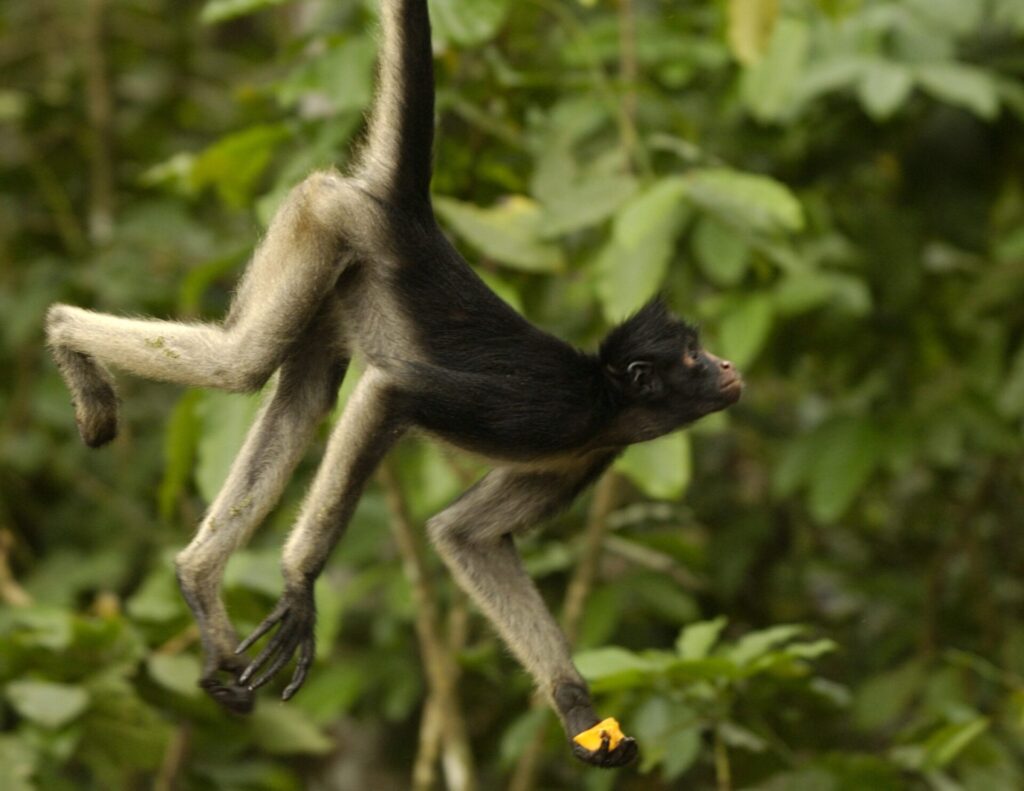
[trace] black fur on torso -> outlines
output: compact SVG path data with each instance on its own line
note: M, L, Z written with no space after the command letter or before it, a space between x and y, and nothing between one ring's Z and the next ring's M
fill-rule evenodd
M383 362L394 374L405 409L417 426L463 448L495 458L529 461L582 448L609 425L622 406L598 359L533 326L501 300L479 278L431 220L420 218L404 223L404 232L394 247L396 264L382 271L404 314L412 318L416 348L409 355Z

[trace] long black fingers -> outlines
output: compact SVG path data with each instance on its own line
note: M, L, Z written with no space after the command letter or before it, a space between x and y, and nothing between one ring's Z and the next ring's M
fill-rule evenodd
M298 690L304 682L314 659L315 651L315 640L311 634L301 643L298 662L291 681L282 693L282 700L288 701Z
M289 607L278 605L256 628L253 632L238 645L235 650L235 654L240 654L247 650L260 638L287 615Z

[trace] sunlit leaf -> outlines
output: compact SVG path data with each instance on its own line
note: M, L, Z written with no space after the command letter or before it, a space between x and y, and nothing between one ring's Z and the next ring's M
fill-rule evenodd
M737 231L707 214L699 220L694 230L692 241L695 255L703 273L712 283L724 287L734 286L742 279L747 269L750 256L750 249L747 243Z
M601 252L594 266L597 281L596 286L606 317L611 321L617 321L637 309L657 292L663 280L678 237L685 227L690 212L683 198L687 186L682 179L670 177L660 180L629 201L618 213L613 224L612 239Z
M793 107L802 73L806 68L806 62L810 39L808 27L804 21L791 17L783 17L775 26L766 52L754 65L746 69L741 85L741 92L745 104L755 118L763 122L775 122L783 120Z
M162 687L186 698L199 698L202 693L198 685L200 674L200 666L199 661L195 656L187 654L168 654L154 653L148 658L146 663L148 672L151 678Z
M685 194L692 203L727 224L755 231L770 233L792 232L803 229L804 219L801 204L789 189L780 182L767 177L724 168L703 168L689 171L685 179Z
M277 98L286 107L294 106L305 97L314 93L330 101L330 112L361 111L370 104L372 92L376 46L368 35L344 39L300 66L292 70L276 89Z
M808 628L799 624L783 624L749 633L736 642L729 650L728 655L735 662L741 665L753 663L774 648L804 634Z
M573 232L593 225L606 219L616 212L636 191L637 183L635 178L626 174L597 174L566 185L558 191L549 191L544 200L545 212L541 226L541 233L544 237L549 238Z
M676 650L683 659L702 659L708 655L716 642L727 623L727 619L722 616L712 620L704 621L688 625L682 632L676 642Z
M812 270L795 272L780 280L772 293L772 301L776 312L783 316L798 315L822 307L834 308L853 316L865 316L871 308L872 302L870 291L864 281L857 276L841 272Z
M284 124L261 124L224 137L194 158L190 177L192 184L199 189L208 186L213 186L223 201L230 206L238 208L245 206L250 200L258 180L263 173L278 145L290 135Z
M745 65L753 64L762 56L771 37L778 15L778 0L729 0L727 8L728 12L727 38L734 57Z
M453 230L485 255L507 266L532 272L558 272L564 267L560 249L541 240L542 211L535 202L525 196L513 196L490 208L482 208L449 198L437 197L434 202L438 213Z
M89 704L90 696L83 687L45 681L26 680L13 680L6 685L5 694L6 698L20 715L33 722L46 728L59 728L69 723L85 711Z
M277 755L303 754L310 755L323 755L334 749L334 743L299 710L280 701L266 701L250 715L249 726L255 744L270 754Z
M21 739L13 734L7 733L0 736L0 787L7 791L37 791L37 786L31 779L36 770L38 763L38 758L35 747L30 743L31 735L26 739Z
M168 622L182 617L186 613L185 605L170 567L162 564L155 567L145 578L140 586L127 601L126 606L127 611L134 619L157 623Z
M650 497L661 499L673 499L679 497L685 489L691 477L691 453L689 437L685 432L675 432L651 441L630 445L614 466Z
M946 725L930 736L924 743L925 753L924 760L926 766L942 768L953 762L961 752L990 727L991 723L988 717L977 717L966 721Z
M255 12L268 7L283 4L289 0L209 0L204 6L200 14L200 21L207 24L213 24L225 21Z
M429 5L433 35L440 42L450 42L465 46L475 46L486 42L496 34L504 20L510 4L509 0L429 0Z
M729 302L729 307L720 318L718 331L719 341L719 354L733 362L741 369L745 368L755 359L762 349L772 329L774 310L770 295L761 293L737 296Z
M941 62L930 64L916 66L915 75L922 88L937 99L968 110L983 119L988 120L995 118L999 110L999 96L996 82L990 73L978 67L956 62Z
M859 98L866 112L873 118L880 121L887 119L904 104L913 87L913 76L908 68L895 62L882 60L871 60L865 69L859 85Z

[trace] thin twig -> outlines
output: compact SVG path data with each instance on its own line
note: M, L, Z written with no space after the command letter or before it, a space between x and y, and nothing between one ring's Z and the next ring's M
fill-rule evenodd
M613 553L634 564L669 576L681 588L695 593L708 589L705 581L678 563L669 555L638 543L613 535L607 535L603 546L608 552Z
M14 546L15 540L11 531L5 528L0 530L0 601L11 606L26 606L32 603L32 599L17 581L10 566L9 557Z
M87 107L89 120L90 164L90 202L88 226L92 243L103 245L112 237L114 217L113 135L113 99L108 77L104 43L107 0L88 0L86 22L84 27Z
M636 86L639 72L637 54L635 11L632 0L618 0L619 16L619 51L620 55L619 74L622 87L621 99L619 105L621 140L630 162L635 165L638 146L638 138L636 126L637 102Z
M714 757L716 780L716 787L717 791L732 791L731 769L726 745L720 727L715 727L713 732L714 746Z
M443 727L444 748L442 762L448 787L453 791L473 791L477 786L472 755L469 746L466 726L457 697L458 666L443 633L439 602L426 562L425 551L409 516L407 506L391 461L386 461L380 468L379 476L391 516L391 522L406 576L410 583L415 607L415 625L431 697L435 701ZM429 704L423 716L430 715Z
M191 729L188 724L184 724L175 730L168 744L158 773L154 780L153 787L154 791L174 791L178 786L178 777L185 762L191 740Z

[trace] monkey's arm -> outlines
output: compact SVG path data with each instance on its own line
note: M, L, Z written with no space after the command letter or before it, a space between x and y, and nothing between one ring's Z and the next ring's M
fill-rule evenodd
M450 507L430 521L427 529L454 577L496 627L508 646L532 675L557 712L570 740L599 724L585 683L572 662L569 643L547 608L535 586L523 568L513 541L513 534L554 513L567 504L608 465L613 455L604 454L567 471L527 473L499 469L489 474ZM623 736L614 745L599 738L595 749L588 749L586 737L573 743L574 754L586 762L600 766L619 766L631 762L638 752L635 740Z
M350 520L364 486L385 453L401 433L402 428L389 404L389 394L384 375L371 366L364 372L341 417L332 432L323 458L295 525L287 540L282 557L284 590L276 608L235 651L240 654L277 625L277 630L260 653L248 666L239 678L240 683L254 689L266 683L299 651L299 661L291 681L283 693L284 700L290 698L302 684L313 660L315 615L313 586L329 555Z

